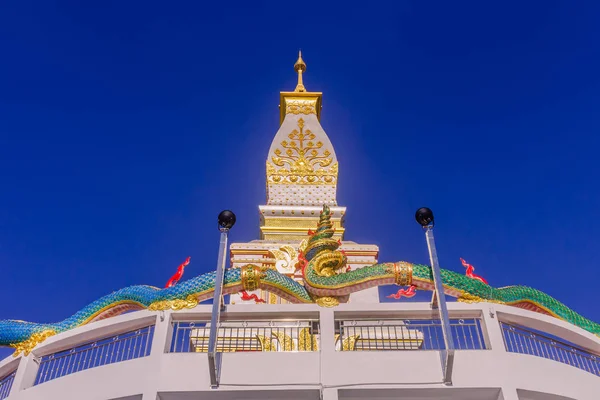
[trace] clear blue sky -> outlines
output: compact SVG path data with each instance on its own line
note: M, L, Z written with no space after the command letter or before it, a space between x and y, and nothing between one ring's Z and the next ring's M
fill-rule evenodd
M278 124L278 92L295 88L293 65L300 47L308 66L304 81L309 90L324 91L322 121L340 159L339 203L348 207L346 239L380 246L380 261L428 262L423 234L414 221L414 210L426 204L437 216L436 238L442 267L463 272L458 257L464 257L495 287L519 283L541 289L591 319L600 321L597 294L600 265L596 257L600 235L600 168L597 161L600 126L600 7L597 2L379 2L306 4L295 2L207 2L107 1L95 4L22 0L0 4L0 267L2 283L0 317L45 322L61 320L100 296L133 283L162 286L188 254L192 258L186 278L215 268L218 243L216 216L225 207L235 211L239 220L230 237L234 242L258 239L258 205L265 201L265 158Z

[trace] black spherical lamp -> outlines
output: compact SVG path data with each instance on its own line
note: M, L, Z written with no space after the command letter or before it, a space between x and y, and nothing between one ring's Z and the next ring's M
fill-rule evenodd
M433 226L434 224L434 218L432 210L426 207L422 207L416 211L415 218L416 220L420 225L424 227Z
M219 214L218 219L219 229L222 231L231 229L234 225L236 221L236 217L235 215L232 211L228 210L224 210Z

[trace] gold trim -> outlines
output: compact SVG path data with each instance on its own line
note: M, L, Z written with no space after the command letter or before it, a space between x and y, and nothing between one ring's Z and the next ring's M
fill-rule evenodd
M308 230L311 229L315 230L314 225L310 227L277 227L261 226L260 229L265 232L271 233L271 232L294 233L304 233L308 237ZM345 228L339 227L335 229L334 237L337 233L339 237L341 233L345 232Z
M497 300L490 300L482 298L464 291L460 291L461 295L456 298L458 302L468 303L469 304L482 302L486 302L500 304L508 304L504 302Z
M188 296L188 300L190 297L194 297L195 299L199 299L204 295L208 293L214 292L214 287L213 287L200 292L195 293ZM169 302L164 300L162 301L158 301L151 304L148 308L150 310L155 311L150 307L156 307L163 306L165 305L161 303ZM237 282L228 283L223 286L224 288L228 288L237 286L241 285L239 281L235 281ZM155 310L159 311L160 310L165 310L169 308L158 308ZM184 300L173 300L170 302L179 301L177 302L186 301Z
M334 307L338 305L339 305L339 301L337 298L328 296L323 296L325 297L319 297L315 299L316 304L320 306L321 307L328 307L326 308Z
M266 216L264 220L264 227L304 228L309 228L314 230L319 220L318 211L317 215L306 217L272 217ZM337 218L332 218L331 221L335 228L342 227L342 218L341 217Z
M148 307L148 310L153 311L158 311L171 309L175 311L178 311L186 308L190 309L196 307L199 303L197 295L188 295L185 300L179 299L169 300L165 300L154 302Z
M268 256L269 249L259 249L261 250L253 249L231 249L230 251L232 255L236 255L240 254L245 255L261 255Z
M300 241L307 238L309 229L315 230L315 225L308 227L276 227L262 226L260 227L261 235L261 239L266 240L291 241ZM346 229L340 226L336 228L332 238L343 240ZM372 253L377 255L377 252ZM347 253L350 255L354 253Z
M10 347L16 348L13 354L14 357L16 357L22 352L27 357L35 347L50 337L56 335L56 331L51 329L47 329L40 332L33 333L30 338L20 343L10 344Z
M256 255L269 256L269 249L264 249L260 250L254 249L231 249L230 251L233 256L244 255ZM343 249L347 256L354 256L358 257L360 256L377 258L379 252L375 250L371 251L365 250L351 250ZM262 259L255 260L264 263L272 263L275 261L271 258L266 258ZM345 230L345 228L337 228L336 231L340 229ZM300 243L300 250L302 250L302 244ZM303 236L302 241L307 240ZM314 230L314 226L310 229ZM234 259L235 263L238 261ZM298 242L301 242L299 239Z

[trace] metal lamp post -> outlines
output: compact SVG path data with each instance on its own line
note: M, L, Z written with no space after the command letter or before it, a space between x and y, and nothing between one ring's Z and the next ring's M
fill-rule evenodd
M220 314L224 307L222 295L226 259L228 236L229 231L236 222L236 217L234 213L228 210L220 212L218 219L219 229L221 233L217 267L216 271L211 321L208 350L209 369L211 384L211 388L218 388L219 382L222 353L216 351L218 327L220 319Z
M417 221L424 229L428 247L435 289L432 298L432 307L438 310L441 323L442 331L445 347L440 353L441 357L442 369L444 383L447 385L452 385L452 372L454 356L454 343L451 330L446 302L434 238L433 234L434 220L433 212L428 208L424 207L417 210L415 217Z

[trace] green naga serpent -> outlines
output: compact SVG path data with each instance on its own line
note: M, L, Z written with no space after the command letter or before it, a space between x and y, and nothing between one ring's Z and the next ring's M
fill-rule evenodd
M250 265L226 270L223 293L227 294L264 289L294 303L316 303L322 306L333 306L346 301L351 293L375 286L395 284L401 286L413 286L417 289L434 290L431 267L404 262L375 264L347 272L345 253L339 250L340 242L333 238L334 231L329 207L323 206L317 229L309 238L299 257L304 285L273 269ZM0 346L10 346L16 349L15 356L21 353L28 354L35 346L51 336L86 324L130 311L141 309L157 310L193 308L202 301L212 298L215 284L215 271L193 278L171 287L161 289L150 286L132 286L116 291L93 302L70 317L58 323L35 323L13 320L0 320ZM494 288L480 280L447 270L442 269L441 274L445 293L465 302L479 302L483 301L506 304L539 312L557 317L592 333L600 336L600 325L583 317L550 296L533 288L518 286Z

